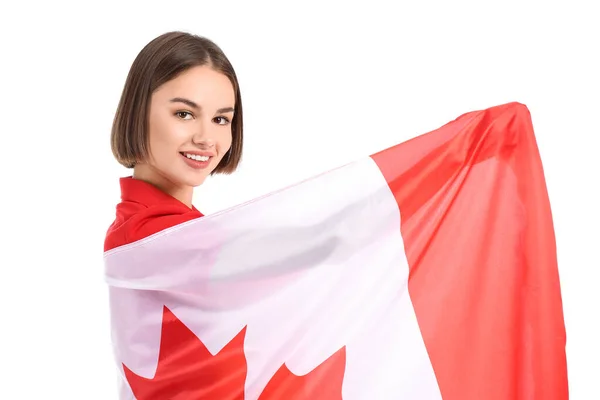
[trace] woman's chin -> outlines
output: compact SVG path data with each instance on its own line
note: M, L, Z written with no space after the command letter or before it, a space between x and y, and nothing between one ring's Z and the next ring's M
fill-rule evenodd
M201 175L189 177L182 182L181 183L186 186L194 187L194 188L202 185L205 181L207 176L204 174Z

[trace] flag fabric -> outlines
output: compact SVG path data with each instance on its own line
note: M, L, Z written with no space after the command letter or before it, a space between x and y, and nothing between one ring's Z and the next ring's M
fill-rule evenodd
M113 345L121 379L120 399L246 399L333 400L442 399L447 400L568 399L564 322L551 211L541 162L528 109L520 103L511 103L465 114L438 129L365 158L236 207L168 228L144 239L104 252L106 279L109 286Z

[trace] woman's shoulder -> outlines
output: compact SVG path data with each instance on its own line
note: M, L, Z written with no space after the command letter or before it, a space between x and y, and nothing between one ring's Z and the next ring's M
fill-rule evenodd
M104 252L109 250L137 241L166 229L202 216L202 214L194 207L191 209L176 200L171 200L167 197L159 200L150 199L146 196L123 196L121 201L116 207L116 212L115 219L110 226L107 232L104 245Z
M183 209L180 206L171 204L160 204L147 207L139 204L134 204L120 203L117 207L117 216L107 231L104 247L104 251L132 243L179 224L201 217L202 215L197 209Z

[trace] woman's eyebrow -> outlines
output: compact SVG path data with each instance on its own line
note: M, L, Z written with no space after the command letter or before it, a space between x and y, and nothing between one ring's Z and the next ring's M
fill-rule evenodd
M185 98L179 97L175 97L170 100L170 102L175 103L177 102L185 104L192 108L196 110L200 110L201 108L198 104L191 100ZM217 113L221 113L234 112L234 108L232 107L225 107L217 110Z

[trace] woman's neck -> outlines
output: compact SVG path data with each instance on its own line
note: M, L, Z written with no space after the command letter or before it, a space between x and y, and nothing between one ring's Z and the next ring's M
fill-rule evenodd
M193 187L187 186L176 185L168 179L147 165L139 165L134 168L132 177L149 183L156 187L160 190L173 197L191 209L192 207Z

